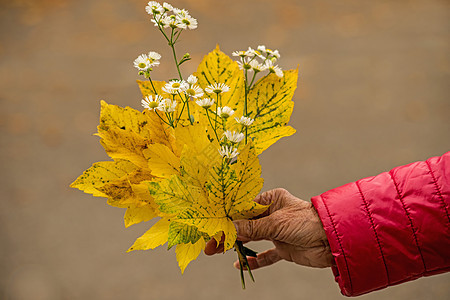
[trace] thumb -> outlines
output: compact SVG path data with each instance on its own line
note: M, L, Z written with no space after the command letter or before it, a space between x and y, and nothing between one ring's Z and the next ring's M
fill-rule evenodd
M249 220L237 220L233 222L236 228L237 232L237 238L244 242L251 241L266 240L270 240L277 235L277 226L274 226L272 219L271 221L271 216L267 216L259 219Z

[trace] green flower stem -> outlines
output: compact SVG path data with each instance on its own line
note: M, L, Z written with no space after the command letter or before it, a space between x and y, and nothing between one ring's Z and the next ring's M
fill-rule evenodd
M159 95L158 94L151 79L151 77L148 78L154 91L155 95Z
M178 124L180 120L186 104L187 103L183 101L183 106L179 115L177 119L176 118L176 123Z
M215 119L214 121L215 125L215 130L214 128L215 132L217 128L217 122L218 110L219 104L217 99L216 104ZM217 97L218 99L218 94ZM217 134L216 135L217 137Z
M169 125L173 128L175 128L173 122L174 124L173 113L174 115L173 111L172 113L165 112L166 116L167 117L169 121Z
M216 130L213 125L209 116L209 112L208 114L209 109L206 109L206 114L210 124L213 129L214 132L217 140L219 142L218 136Z
M172 129L173 127L174 129L173 124L171 124L165 121L159 114L156 109L154 110L157 116L166 124L172 127ZM167 117L167 112L166 115Z
M190 101L189 97L186 97L186 101L187 107L188 117L191 124L192 126L193 124L193 120L192 122L191 117L189 103L189 99Z
M247 73L247 69L245 72L245 83L244 81L245 86L245 90L244 105L244 116L247 117L248 115L247 109L248 91L249 91L247 86L248 78ZM247 143L247 126L245 129L245 146Z
M157 21L155 17L155 19L158 26L158 28L162 33L168 42L170 42L170 40L165 33L162 27L159 22L161 20L161 16Z
M172 28L170 42L169 40L169 45L172 49L172 51L176 67L177 67L178 75L179 73L180 80L184 80L183 79L179 66L174 45L176 41L175 42L173 41L174 33L174 28Z
M248 91L251 89L255 79L258 72L254 71L254 72L251 82L248 87Z
M178 37L179 38L182 31L183 30L179 30L177 33L176 32L174 36L176 36L174 43L174 44L178 41Z
M182 79L182 75L179 66L178 61L176 56L176 52L174 46L174 45L177 41L181 33L181 30L177 32L174 31L174 28L172 28L171 35L171 37L169 38L164 31L162 27L159 23L160 18L157 21L158 28L167 40L168 44L172 49L172 51L177 70L181 81ZM176 34L177 36L175 40L175 42L173 39Z
M226 122L225 118L222 118L222 124L223 130L225 133L226 129Z

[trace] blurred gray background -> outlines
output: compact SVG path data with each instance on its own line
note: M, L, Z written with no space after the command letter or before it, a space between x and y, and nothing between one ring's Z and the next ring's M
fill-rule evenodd
M101 98L114 104L140 109L140 93L135 81L138 77L132 63L139 54L154 50L163 54L162 64L154 73L156 78L163 80L174 77L175 73L168 47L144 10L146 0L1 0L0 5L0 160L1 165L0 238L0 299L311 299L343 299L329 269L311 269L284 262L255 272L256 283L249 283L246 291L241 290L238 271L232 268L235 252L206 258L202 253L181 276L173 252L162 247L156 250L125 253L130 245L151 226L151 222L124 228L122 219L124 210L107 206L106 201L69 188L69 184L94 162L108 159L95 136ZM182 67L185 76L194 71L201 58L218 44L226 54L262 44L281 51L280 65L285 69L300 67L300 77L291 124L298 131L294 136L282 139L262 155L261 160L265 182L264 190L281 187L306 200L329 189L411 162L442 154L450 149L450 110L449 87L450 57L450 2L442 0L365 1L361 0L274 1L262 0L176 0L168 3L188 10L199 22L199 29L182 33L178 53L189 51L194 59ZM359 297L365 299L450 299L450 273L422 279ZM251 245L258 251L270 247L269 243L262 242Z

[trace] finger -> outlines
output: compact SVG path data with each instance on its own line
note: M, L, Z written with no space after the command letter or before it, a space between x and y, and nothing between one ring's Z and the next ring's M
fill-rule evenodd
M209 240L206 244L204 251L205 254L208 255L213 255L219 253L223 253L224 251L224 243L223 245L224 238L222 237L221 241L218 245L217 241L213 238Z
M233 222L236 228L237 232L237 239L244 242L251 241L266 240L270 240L278 235L278 231L280 230L279 226L274 226L273 219L270 215L259 219L249 220L238 220Z
M254 257L247 257L248 263L251 270L253 270L267 266L271 265L281 260L282 259L278 254L277 250L274 248L258 254L256 258ZM240 269L239 261L235 261L234 266L235 268Z
M262 193L257 196L254 200L256 202L263 205L270 205L268 209L265 212L258 216L258 218L264 217L269 215L274 212L291 203L295 197L286 190L281 188L270 190Z

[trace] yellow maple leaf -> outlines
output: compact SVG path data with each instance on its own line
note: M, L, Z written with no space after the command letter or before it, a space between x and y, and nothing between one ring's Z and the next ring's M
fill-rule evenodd
M149 203L149 204L142 206L130 205L127 209L125 213L124 220L125 227L128 227L134 224L135 224L148 221L158 216L159 214L159 210L155 204L153 203Z
M163 178L166 178L179 173L180 165L180 158L175 155L168 147L162 144L152 144L147 146L147 149L144 150L143 153L146 159L147 164L151 170L152 175Z
M227 106L235 110L235 114L238 116L242 116L244 109L243 101L244 93L244 76L237 63L220 50L219 46L217 45L216 49L205 56L194 74L198 79L198 85L204 89L208 86L217 83L221 83L225 84L230 88L229 92L225 93L220 96L220 101L219 106ZM229 118L226 122L226 124L235 123L233 118ZM209 97L217 100L215 94L208 94ZM203 121L202 123L207 124L208 122ZM201 109L200 113L204 113ZM221 135L222 131L218 133Z
M259 154L282 137L291 135L296 132L292 127L286 126L292 113L294 104L292 98L297 85L298 70L283 71L284 75L281 79L273 73L259 80L249 92L248 97L248 108L249 116L255 120L253 124L248 129L247 135L253 140L257 154Z
M69 187L76 188L97 197L107 197L107 195L99 189L108 184L126 177L130 173L134 172L137 168L135 165L127 161L119 161L117 162L109 161L95 163L74 181Z
M153 249L157 247L166 243L168 239L168 234L170 222L168 218L162 218L156 223L145 233L134 242L134 244L126 251L129 252L135 250L144 250Z
M186 243L178 244L176 247L176 257L180 268L182 273L184 273L184 271L187 266L191 261L195 260L203 249L205 249L205 245L206 245L205 241L203 237L201 237L197 242L193 243L189 242L190 243Z
M184 146L180 160L182 172L175 174L164 180L148 183L149 190L158 205L161 212L171 215L168 236L169 246L184 244L196 244L201 237L218 239L223 233L225 251L233 247L236 240L236 231L232 221L237 219L249 218L260 214L268 208L253 201L262 187L263 181L260 177L261 169L256 155L250 143L243 148L236 163L231 165L225 162L218 152L217 148L211 149L212 143L205 140L205 132L201 133L202 128L198 126L190 126L176 130L176 138L184 141ZM180 267L191 261L180 253L176 255L179 259Z

